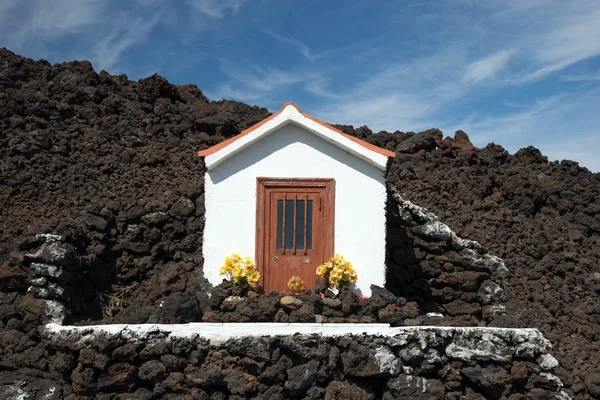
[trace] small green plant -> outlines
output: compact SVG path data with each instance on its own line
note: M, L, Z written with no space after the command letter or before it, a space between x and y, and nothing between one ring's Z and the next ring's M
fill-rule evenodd
M329 261L318 266L316 273L322 277L329 284L335 286L338 290L349 286L353 284L357 281L357 274L350 262L344 259L342 255L337 254L329 260Z
M120 310L129 306L130 302L129 300L134 290L138 287L135 283L130 286L122 288L118 290L111 294L105 293L101 294L101 302L104 314L110 317L115 316Z
M295 295L299 295L303 293L306 289L305 286L305 282L298 276L292 276L288 282L287 286L291 293Z
M235 253L226 257L224 264L220 269L219 274L221 275L225 275L228 280L235 286L239 286L243 287L254 286L258 283L260 276L259 272L257 271L251 257L242 257L237 253Z

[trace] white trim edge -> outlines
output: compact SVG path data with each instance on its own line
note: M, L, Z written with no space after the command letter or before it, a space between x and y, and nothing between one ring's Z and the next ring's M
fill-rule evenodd
M324 126L306 117L298 111L296 107L290 104L285 107L280 113L272 119L249 133L212 154L205 156L205 163L206 167L209 171L220 163L237 153L245 147L255 142L264 136L289 123L294 123L306 129L312 133L362 159L368 163L373 165L384 172L387 168L388 162L388 157L367 148L349 139L335 131Z
M45 326L46 332L52 336L65 337L76 335L80 337L102 335L118 335L124 337L144 337L152 333L160 332L172 337L191 337L197 335L214 343L222 343L232 338L271 336L289 336L297 334L316 334L329 337L355 335L368 335L390 337L417 331L436 331L450 334L454 332L467 334L477 332L486 332L508 336L517 335L524 337L538 337L545 340L539 330L532 328L463 327L420 326L392 327L388 324L373 324L293 323L200 323L178 324L116 324L77 326L63 326L58 324L50 323Z

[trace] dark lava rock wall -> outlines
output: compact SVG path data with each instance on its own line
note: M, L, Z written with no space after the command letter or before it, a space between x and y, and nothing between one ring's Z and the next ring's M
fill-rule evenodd
M104 303L123 304L131 319L146 318L151 308L166 304L187 304L180 315L191 316L200 308L194 305L195 294L208 288L202 276L201 235L203 224L203 165L194 153L233 135L269 115L268 110L228 101L209 102L195 85L175 86L156 75L136 82L102 72L98 75L87 61L56 64L26 59L4 49L0 50L0 310L0 331L10 319L12 324L34 327L41 322L45 301L21 300L30 286L22 261L31 237L43 232L61 235L81 261L81 287L95 287L96 291L85 291L70 322L105 319ZM419 133L373 133L366 127L337 126L348 133L398 153L387 180L410 202L428 208L461 237L475 240L504 260L509 271L506 281L508 319L503 324L516 327L535 326L552 342L561 365L557 372L571 394L583 399L600 394L600 177L568 160L551 164L534 148L522 149L513 156L494 143L477 150L461 130L451 139L434 129ZM22 327L35 339L35 331Z
M131 331L116 332L109 336L92 332L46 333L40 345L34 348L30 338L18 331L2 330L0 335L3 345L0 351L0 397L6 398L85 399L290 399L472 399L565 399L560 380L554 374L556 360L548 354L549 342L536 331L482 330L475 328L440 329L432 328L421 329L405 328L394 336L386 337L361 336L329 337L310 335L231 339L220 345L213 345L199 337L170 337L168 331L137 335ZM20 368L19 380L15 381L13 371Z
M134 83L125 76L112 76L105 72L96 73L89 62L73 62L54 65L21 57L5 49L0 49L0 304L12 302L12 293L23 294L30 285L24 277L29 273L19 260L27 250L32 237L41 233L55 233L72 246L81 274L76 283L83 288L73 309L70 321L99 320L107 315L107 304L136 305L130 312L130 322L148 317L149 307L168 301L174 304L194 303L196 291L208 288L202 273L203 258L201 249L204 211L203 189L204 167L196 153L231 136L268 116L266 109L229 101L209 102L195 85L174 86L157 74ZM195 318L193 310L187 310L188 318Z
M203 277L202 238L204 223L204 165L195 152L221 141L269 115L267 110L232 102L209 102L194 85L176 86L156 75L136 82L129 81L126 76L112 76L104 72L96 74L89 62L75 62L53 65L20 57L6 50L0 50L0 183L0 230L0 294L7 312L0 316L1 325L26 320L21 302L38 302L30 298L53 299L65 305L65 323L138 323L153 322L176 323L205 320L278 320L286 316L254 311L248 315L248 304L240 305L245 311L236 317L210 305L206 292L211 288ZM396 254L396 264L392 265L393 255L388 258L390 288L401 300L383 312L374 307L361 316L356 306L322 308L318 304L302 319L309 320L308 314L319 315L334 321L355 315L396 324L428 311L441 312L467 324L491 320L494 313L482 311L483 302L474 298L487 275L477 272L474 293L461 297L444 292L444 302L454 295L456 302L446 309L435 306L442 296L429 295L429 284L421 286L420 275L411 264L411 255L402 253L403 249L389 248L388 252ZM350 133L386 147L397 145L408 151L418 146L435 145L435 132L417 135L400 133L373 135L364 127L357 130L344 126ZM52 267L66 270L54 278L48 268L36 271L37 264L53 265L46 260L32 261L26 254L42 250L34 248L45 234L59 235L69 257ZM419 249L419 257L445 254L451 248L428 238ZM445 284L448 277L463 290L471 277L458 272L452 276L445 274L438 281L438 286ZM397 243L405 238L400 229L389 230L388 243ZM428 278L438 278L430 269L443 267L434 260L429 263ZM409 286L405 278L418 273ZM259 303L268 305L274 300L266 298ZM28 300L19 300L24 293L29 293ZM205 311L221 314L204 316ZM404 310L407 297L410 310ZM410 237L409 245L418 239Z
M506 326L538 328L555 346L555 354L561 365L557 373L576 398L596 398L600 396L600 270L600 174L593 174L573 161L549 162L537 149L530 147L511 155L499 145L491 144L481 149L474 149L460 130L453 139L438 140L438 149L431 151L420 149L413 153L401 153L397 155L388 178L410 201L434 212L460 236L478 241L492 253L502 258L509 271L506 280L507 316L501 323Z

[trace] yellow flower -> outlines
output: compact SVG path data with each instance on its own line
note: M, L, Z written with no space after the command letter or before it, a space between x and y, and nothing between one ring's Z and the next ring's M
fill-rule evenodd
M346 287L351 285L357 281L357 276L356 272L353 268L351 263L344 259L342 255L337 254L327 262L320 265L316 270L317 274L324 278L328 283L332 284L338 288Z
M298 276L292 276L289 281L287 285L292 294L298 295L302 294L305 290L305 284L303 280Z
M225 258L224 265L220 268L219 273L221 275L225 275L227 279L229 279L233 285L245 287L249 285L255 286L258 283L260 276L259 272L255 270L255 265L250 257L243 257L236 253L233 254Z

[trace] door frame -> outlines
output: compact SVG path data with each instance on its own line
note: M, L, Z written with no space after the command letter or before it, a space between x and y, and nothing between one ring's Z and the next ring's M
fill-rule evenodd
M287 178L257 177L256 204L256 225L255 258L257 269L260 273L259 286L264 287L265 260L264 255L266 251L266 243L265 239L266 229L266 189L271 188L286 188L284 187L297 188L303 187L310 188L325 188L325 198L323 202L323 219L325 227L325 236L331 239L325 241L323 251L326 260L334 255L335 240L334 233L335 197L335 182L334 178Z

